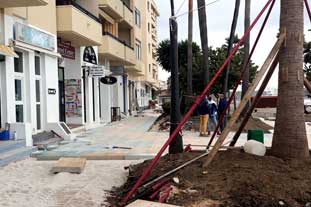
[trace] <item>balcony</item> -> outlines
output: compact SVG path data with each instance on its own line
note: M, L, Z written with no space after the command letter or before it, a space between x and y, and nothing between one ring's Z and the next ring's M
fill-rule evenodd
M98 0L99 8L109 15L115 19L122 19L123 17L123 2L120 0Z
M72 0L57 0L57 33L59 37L68 41L71 41L73 45L78 46L97 46L101 45L102 35L102 27L98 18Z
M144 63L138 60L135 60L135 65L129 66L125 66L125 72L135 74L133 75L139 76L143 76L144 74L145 67Z
M4 8L17 7L21 7L38 6L44 6L48 4L49 0L0 0L0 8Z
M123 17L122 21L126 23L129 27L133 27L134 23L134 18L132 9L125 3L123 1Z
M123 42L119 39L111 34L105 31L104 36L102 36L102 44L99 48L99 55L110 59L110 60L123 62L125 58L125 49L124 42Z

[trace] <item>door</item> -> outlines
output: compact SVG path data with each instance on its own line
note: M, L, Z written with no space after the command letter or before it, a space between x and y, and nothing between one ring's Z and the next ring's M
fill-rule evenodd
M59 118L60 122L66 122L66 118L65 103L65 85L64 72L64 68L58 68L59 86Z

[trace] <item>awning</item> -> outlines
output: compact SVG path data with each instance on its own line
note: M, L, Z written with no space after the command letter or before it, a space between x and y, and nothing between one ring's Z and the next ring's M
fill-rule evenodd
M5 56L16 57L18 58L18 56L11 47L10 47L3 45L0 44L0 54Z

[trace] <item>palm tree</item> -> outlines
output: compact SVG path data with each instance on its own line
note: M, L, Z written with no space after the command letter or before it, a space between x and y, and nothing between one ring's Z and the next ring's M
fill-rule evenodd
M203 59L204 67L203 65L204 75L204 85L208 85L207 84L209 80L209 72L208 53L208 39L207 30L206 11L206 5L205 0L197 0L198 11L199 21L200 30L201 44L202 49L203 53Z
M187 92L189 96L191 96L193 92L192 87L192 63L193 65L192 56L192 50L193 32L193 0L189 0L189 5L188 24L188 46L187 51L188 49L187 56ZM188 98L188 103L190 103L190 98Z
M286 45L280 51L278 98L278 102L276 120L272 146L272 154L278 157L285 158L304 158L309 157L308 143L306 133L303 105L303 86L304 76L302 71L303 65L303 39L304 16L303 18L304 9L303 0L281 0L281 10L280 23L281 31L286 31Z
M233 46L233 40L234 42L236 28L238 19L240 4L240 0L236 0L235 5L234 13L232 22L230 35L228 45L227 54L227 58L230 54ZM230 62L229 62L224 73L223 91L223 93L226 97L226 94L228 90L229 71L230 69Z
M244 31L245 31L249 28L250 24L250 16L251 4L251 0L245 0L245 6L244 27ZM249 83L249 76L250 78L249 71L250 66L247 66L247 68L245 72L243 77L242 88L242 99L248 89ZM246 66L249 55L250 47L250 35L248 35L244 42L244 66L245 64ZM242 113L243 116L246 113L249 106L249 104L248 103Z

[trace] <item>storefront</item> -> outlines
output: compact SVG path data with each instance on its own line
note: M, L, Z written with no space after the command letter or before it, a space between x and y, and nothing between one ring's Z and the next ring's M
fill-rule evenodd
M58 86L57 59L59 55L56 51L56 36L47 32L23 23L21 20L10 16L5 16L3 21L5 29L3 41L4 45L10 45L14 50L16 54L14 57L8 55L0 62L1 68L0 72L1 80L1 127L5 123L10 123L12 131L15 131L18 139L26 139L27 145L32 145L32 135L45 130L50 130L52 125L57 125L58 119L58 113L54 113L58 110L58 95L57 90Z
M100 79L104 74L104 69L102 66L98 66L98 59L97 48L89 46L87 47L74 47L68 42L58 39L58 50L62 57L59 61L58 69L59 73L59 81L58 79L60 93L59 96L60 101L59 104L59 117L60 121L66 122L70 126L74 127L77 126L81 126L85 124L99 123L101 114L100 111L100 100L99 93L100 89L99 84Z

